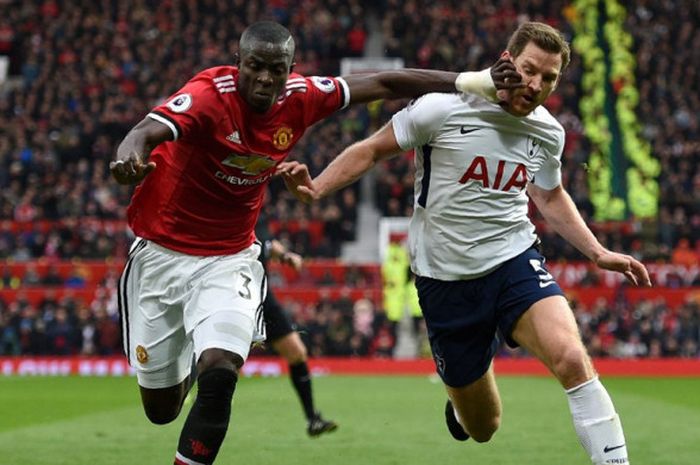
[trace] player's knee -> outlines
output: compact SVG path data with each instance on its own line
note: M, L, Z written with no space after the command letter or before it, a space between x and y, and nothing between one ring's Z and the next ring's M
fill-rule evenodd
M553 365L553 369L554 373L564 387L574 386L586 381L593 375L590 360L584 348L580 343L564 349L555 359Z
M273 349L283 357L287 361L289 365L294 365L305 362L308 357L306 346L304 344L296 333L291 333L278 340L273 342Z
M306 347L302 344L295 344L291 350L287 353L285 358L290 365L292 365L304 362L307 360L307 352Z
M162 406L164 405L151 406L145 405L144 407L145 415L151 423L158 425L165 425L175 420L179 416L180 406Z
M219 367L208 370L202 373L198 379L198 397L206 400L211 399L217 400L222 399L230 403L238 378L236 372L227 368L223 368Z
M493 436L500 426L500 415L493 417L486 421L483 421L479 423L478 427L472 428L469 429L469 433L473 440L480 443L488 442Z
M197 364L197 369L199 373L218 368L227 369L233 371L237 376L239 368L243 365L244 361L240 355L219 349L208 349L202 353Z

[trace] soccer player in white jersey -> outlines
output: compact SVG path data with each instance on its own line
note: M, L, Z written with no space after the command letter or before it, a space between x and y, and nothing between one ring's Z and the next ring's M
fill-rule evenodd
M415 147L416 164L415 207L409 230L410 253L422 310L426 320L434 359L449 396L444 412L450 433L458 440L488 441L500 425L501 403L491 363L498 345L498 332L510 346L522 346L546 365L565 389L579 439L594 464L629 464L621 422L608 393L599 380L581 340L575 320L559 286L545 268L534 226L527 215L529 196L552 228L601 268L620 272L635 285L651 286L647 268L630 256L606 250L592 234L561 184L560 161L564 144L564 129L541 104L553 92L570 58L570 47L558 31L544 23L527 22L512 35L503 56L511 59L520 74L520 87L499 92L497 98L468 94L429 94L412 102L374 135L347 148L313 181L304 165L290 162L279 167L288 187L303 201L314 201L354 181L379 161Z

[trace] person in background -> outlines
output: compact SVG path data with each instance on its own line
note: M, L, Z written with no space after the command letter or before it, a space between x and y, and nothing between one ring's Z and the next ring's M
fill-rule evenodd
M337 423L331 420L324 419L319 411L315 409L312 385L312 378L307 361L308 351L288 314L277 299L272 289L268 288L262 309L266 331L266 340L274 351L285 359L288 364L291 383L300 401L307 420L307 434L312 437L335 431L338 427ZM255 228L257 239L262 242L262 249L259 259L265 269L268 261L272 260L291 267L296 271L300 271L304 265L302 256L289 250L283 243L272 237L269 231L266 217L261 214Z

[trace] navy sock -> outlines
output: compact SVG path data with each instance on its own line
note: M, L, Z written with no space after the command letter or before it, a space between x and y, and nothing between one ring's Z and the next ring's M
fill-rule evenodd
M230 418L231 408L231 403L237 380L237 376L232 370L221 368L215 368L203 372L198 379L198 391L197 396L181 432L175 460L176 465L187 463L179 458L181 456L192 461L205 464L213 463L226 434Z
M290 378L295 389L302 404L307 420L311 420L316 414L313 403L311 379L307 363L304 361L289 366L290 372Z

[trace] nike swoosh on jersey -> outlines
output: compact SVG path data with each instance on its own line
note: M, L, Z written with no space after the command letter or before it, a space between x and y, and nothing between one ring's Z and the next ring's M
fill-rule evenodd
M555 281L550 281L546 282L540 282L539 285L542 288L544 288L550 285L555 284Z

